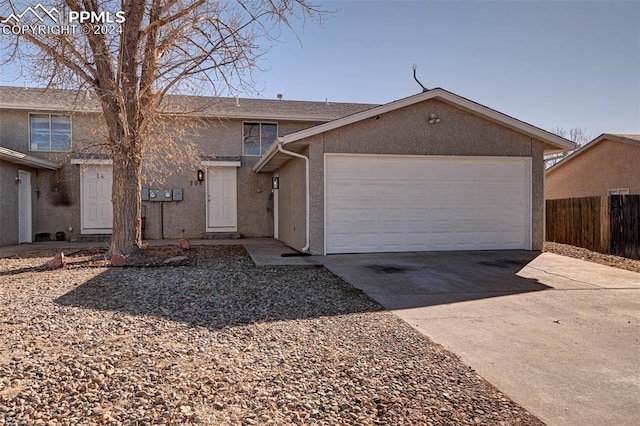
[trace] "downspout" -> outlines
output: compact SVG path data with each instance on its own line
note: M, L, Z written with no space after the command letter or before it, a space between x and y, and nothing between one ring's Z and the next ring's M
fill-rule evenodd
M282 148L282 142L279 142L277 146L279 152L298 158L305 160L305 181L306 189L305 193L306 209L306 242L305 246L300 250L303 252L308 252L310 244L310 196L309 192L310 188L309 179L309 158L301 154L286 150Z

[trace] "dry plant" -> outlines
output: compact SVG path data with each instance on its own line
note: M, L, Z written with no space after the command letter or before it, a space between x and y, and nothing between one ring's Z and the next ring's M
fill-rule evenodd
M0 25L3 33L0 42L3 58L0 64L15 64L37 84L60 89L71 89L77 94L76 107L95 102L104 124L104 147L113 162L113 182L112 195L114 214L111 253L128 254L141 245L141 205L140 194L144 160L153 156L163 158L165 170L175 169L174 160L197 157L197 152L185 136L197 128L197 120L186 118L207 107L183 95L210 95L213 99L222 93L239 94L253 91L253 76L259 58L269 50L267 44L277 39L283 26L291 28L291 19L321 18L324 12L306 0L63 0L54 0L37 4L11 0L0 0Z
M546 169L551 167L570 155L593 139L593 137L587 133L587 128L572 128L567 131L564 127L555 127L549 130L550 132L570 140L576 144L576 148L569 151L545 156L544 160Z

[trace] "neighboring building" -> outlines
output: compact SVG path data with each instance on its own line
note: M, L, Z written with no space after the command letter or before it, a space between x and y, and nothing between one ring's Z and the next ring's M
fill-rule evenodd
M100 136L101 120L99 105L83 92L10 87L0 87L0 219L3 229L0 235L0 245L30 242L46 233L52 239L62 231L64 238L74 240L85 238L107 239L112 230L111 184L112 176L109 156L93 154L94 145L105 139ZM197 103L195 114L202 119L196 138L204 159L198 169L175 173L162 185L148 185L143 191L143 214L145 218L144 239L175 238L201 238L223 233L231 236L266 237L273 235L273 200L271 177L253 173L251 169L278 136L309 127L370 108L376 105L341 103L232 98L181 97L178 101ZM182 201L153 202L165 196L161 189L171 190L169 199L179 198L181 189Z
M274 236L294 248L316 254L388 251L431 250L541 249L543 237L544 189L544 154L569 150L575 146L568 140L441 89L435 89L381 106L253 99L220 99L198 112L208 123L197 136L203 159L200 169L172 175L163 187L152 186L142 191L146 239L199 238L226 232L250 237ZM98 139L95 129L100 127L99 108L81 93L0 87L0 146L12 151L0 157L0 166L3 227L16 230L3 235L0 245L31 241L37 234L64 232L66 238L111 234L111 160L80 148ZM18 195L31 200L31 222ZM170 199L179 201L154 202L164 197L166 188ZM20 221L33 224L30 231L19 226ZM14 156L26 154L20 164Z
M592 196L602 196L616 194L640 194L640 135L602 134L547 170L546 176L545 199L553 199L572 198Z
M576 145L563 138L441 89L432 90L284 136L277 141L254 167L254 172L271 174L279 180L275 203L276 221L275 236L293 248L318 254L342 253L446 250L541 249L544 236L544 154L572 150Z

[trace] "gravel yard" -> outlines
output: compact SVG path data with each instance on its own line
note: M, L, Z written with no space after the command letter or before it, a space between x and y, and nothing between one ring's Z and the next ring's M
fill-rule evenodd
M601 264L640 273L640 260L633 259L591 251L587 249L570 245L552 242L544 242L543 251L548 252Z
M76 253L64 269L50 271L42 267L54 253L45 251L0 260L0 425L160 424L314 424L395 425L438 424L537 425L542 423L465 366L456 356L430 341L367 297L321 267L278 267L256 268L242 246L208 246L189 250L191 266L107 268L99 262L99 254Z

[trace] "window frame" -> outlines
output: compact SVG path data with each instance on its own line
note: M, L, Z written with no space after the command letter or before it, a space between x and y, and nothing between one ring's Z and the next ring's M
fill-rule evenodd
M276 135L273 143L277 143L278 134L279 128L278 122L264 121L242 121L242 156L261 157L269 150L267 149L263 151L262 146L262 125L275 125ZM258 144L259 152L258 154L249 154L245 152L245 125L259 125L259 140Z
M29 138L28 147L30 152L54 152L68 152L72 151L73 143L73 122L71 114L46 113L36 112L30 112L28 116L28 128ZM32 146L32 116L47 116L49 123L48 131L49 135L49 150L33 149ZM69 121L69 144L68 149L61 150L59 149L53 149L53 140L52 117L67 117Z
M607 190L607 195L628 195L631 193L630 192L629 188L613 188Z

